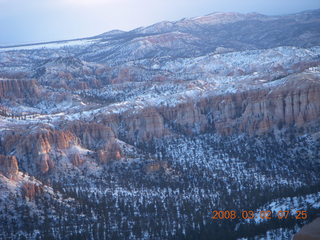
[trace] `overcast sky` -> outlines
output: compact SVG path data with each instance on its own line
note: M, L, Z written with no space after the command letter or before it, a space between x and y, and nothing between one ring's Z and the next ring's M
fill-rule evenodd
M44 0L0 0L0 45L10 45L14 44L69 39L81 37L93 36L113 29L130 30L142 26L146 26L164 20L178 20L184 17L191 17L203 15L219 11L228 12L233 11L245 13L250 12L257 12L265 14L273 15L293 13L305 10L320 8L320 0L156 0Z

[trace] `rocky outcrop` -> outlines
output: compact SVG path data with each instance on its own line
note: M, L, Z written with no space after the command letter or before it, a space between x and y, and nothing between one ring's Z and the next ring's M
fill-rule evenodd
M120 114L106 114L108 115L101 114L94 120L98 120L102 124L109 127L114 133L116 138L120 138L122 140L131 144L145 141L149 141L155 138L160 138L170 134L170 130L165 126L164 118L156 107L148 107L138 109L132 108Z
M41 195L44 191L43 187L39 185L32 183L24 183L21 188L21 190L23 197L29 200L33 200L36 196Z
M152 140L154 138L159 138L176 133L189 134L189 135L208 132L215 132L222 135L229 135L242 133L246 133L250 135L260 134L277 129L289 128L294 126L300 128L316 122L320 119L320 79L314 75L306 74L299 74L288 78L278 85L272 86L264 86L260 88L253 88L232 93L222 94L209 94L209 96L192 99L178 104L174 106L146 107L138 110L134 108L120 114L103 116L102 123L112 128L116 135L131 143L140 143Z
M12 179L17 175L19 169L18 168L18 162L15 156L8 156L0 155L0 173L9 178Z
M71 157L70 158L71 162L73 165L78 167L79 166L83 164L84 163L84 159L78 154L73 154L69 156Z
M89 149L96 152L96 155L99 163L106 163L112 160L119 160L122 156L120 147L116 141L116 137L111 127L106 126L102 124L94 123L85 123L80 121L76 121L69 124L67 128L75 134L79 139L79 141L83 147L84 146Z
M23 161L22 166L26 169L34 168L34 166L37 166L36 169L42 173L46 173L55 166L54 156L58 156L57 155L56 151L63 150L69 148L73 143L78 142L76 138L71 132L65 131L60 131L49 129L41 129L31 134L27 132L20 133L20 135L10 135L5 139L4 144L4 149L6 153L14 151L19 158L20 159L28 159L28 161Z
M150 173L157 172L161 170L165 170L168 169L168 163L164 161L156 161L158 162L154 162L149 164L145 166L144 170L146 173Z
M126 113L122 116L121 121L125 128L126 136L129 139L140 142L152 140L150 139L154 138L158 138L164 136L169 131L165 129L164 120L163 118L155 108L149 108L141 110L137 115L134 111Z
M66 130L71 132L80 139L81 144L89 149L90 149L94 150L102 147L107 144L111 143L115 141L115 135L111 128L103 125L102 124L92 123L87 123L80 121L76 121L71 123L66 127Z
M273 129L287 128L292 126L301 127L320 119L320 79L310 75L297 75L283 84L275 87L262 88L215 96L200 99L199 101L180 104L172 108L161 108L159 112L164 117L165 121L174 128L189 134L208 131L209 130L215 131L220 134L227 135L239 133L247 133L252 135L266 132Z
M279 86L260 90L255 90L231 95L227 100L228 106L222 100L219 107L222 110L214 111L212 116L213 122L218 122L215 126L218 132L226 134L236 133L238 131L253 134L266 132L272 129L288 128L293 126L302 127L309 123L319 120L320 114L320 84L319 80L307 75L298 75Z
M94 118L94 122L72 121L66 125L60 126L61 130L52 130L48 129L34 134L29 134L22 141L21 137L11 136L5 140L5 152L10 153L14 148L19 158L27 155L38 163L38 167L42 173L46 173L55 166L54 156L57 152L66 150L74 145L79 145L94 152L98 162L103 163L122 158L122 152L116 140L118 138L133 145L145 143L155 138L160 138L178 133L191 135L208 132L213 132L223 135L246 133L250 135L262 134L276 129L289 128L294 126L300 128L316 122L320 119L320 79L315 75L303 73L291 76L276 84L265 85L260 88L256 87L245 90L222 94L209 93L204 97L191 98L174 106L161 105L157 106L146 106L142 108L131 108L119 114L103 114L98 117ZM75 166L81 165L84 160L80 155L67 155Z
M122 156L121 154L121 150L119 146L116 142L114 142L107 145L106 145L104 149L101 149L97 151L97 157L100 163L105 163L109 162L113 160L120 160Z
M35 80L12 79L0 79L0 100L3 99L8 99L13 100L25 98L34 98L38 96L39 96L39 89Z
M39 154L37 161L37 165L41 173L46 173L50 170L54 168L54 161L50 156L49 154L41 154L40 156Z
M74 57L61 57L52 58L45 60L41 63L34 69L34 73L33 77L39 80L40 83L47 85L54 88L75 89L81 90L91 88L96 88L101 87L103 83L110 77L109 68L105 66L97 64L84 62L78 58Z
M74 121L59 130L52 129L48 126L42 126L44 127L31 131L23 131L7 135L3 142L3 148L5 153L15 152L21 161L21 166L30 173L36 174L38 173L45 174L54 169L61 159L67 157L72 165L77 167L82 165L85 161L86 157L85 149L97 156L97 161L100 163L105 163L114 160L119 160L122 156L121 149L117 142L114 134L110 127L105 126L101 124L91 124L79 121Z

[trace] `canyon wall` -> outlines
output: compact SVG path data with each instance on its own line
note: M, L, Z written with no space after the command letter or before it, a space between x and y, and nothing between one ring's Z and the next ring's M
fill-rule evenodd
M18 162L15 156L8 156L0 155L0 173L7 177L11 179L15 177L17 174L19 169L18 168Z
M3 99L8 99L13 100L21 98L27 98L31 99L36 97L39 96L39 88L38 88L36 80L32 80L14 79L0 79L0 100Z
M138 111L133 109L117 115L109 115L103 116L101 121L106 125L113 129L117 137L123 138L123 140L131 142L143 142L148 141L154 138L159 138L177 133L181 133L190 135L200 133L211 132L215 132L222 135L229 135L242 133L246 133L250 135L261 134L276 129L288 128L295 126L299 128L318 121L320 117L320 83L319 79L313 75L302 74L294 76L280 84L275 86L270 86L232 93L216 95L214 94L204 97L184 102L172 107L168 106L156 107L146 107L142 110Z
M2 144L3 152L7 155L15 154L21 162L20 165L30 173L36 174L38 173L45 174L54 169L57 164L63 159L67 159L75 166L79 166L83 164L89 153L94 156L101 163L105 163L112 160L117 160L121 158L121 150L117 143L113 133L111 129L100 124L91 124L79 121L75 121L68 124L59 130L52 129L49 125L34 129L31 134L30 131L21 129L14 134L9 133L5 136ZM6 172L8 172L12 166L4 159L0 164L7 165Z
M7 134L3 141L3 151L6 156L15 155L20 162L21 167L30 171L45 174L54 169L61 159L67 159L75 166L81 166L86 160L88 154L99 163L103 164L113 160L118 160L124 157L121 148L116 139L135 145L146 144L153 139L178 134L190 135L209 132L227 135L246 133L252 136L265 133L277 129L288 129L294 126L299 128L314 124L319 124L320 114L320 81L315 75L303 74L294 76L274 86L270 84L261 88L254 88L244 91L219 95L211 93L204 97L197 98L172 106L148 106L139 109L131 108L121 113L113 114L102 114L95 116L94 122L74 121L62 123L55 129L48 126L42 126L33 131L23 130L14 134ZM6 172L14 171L15 162L11 159L13 163L8 165ZM2 160L2 164L8 163Z

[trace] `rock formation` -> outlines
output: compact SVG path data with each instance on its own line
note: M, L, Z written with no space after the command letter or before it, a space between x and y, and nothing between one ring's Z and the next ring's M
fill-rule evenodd
M98 150L97 153L97 157L100 163L106 163L113 160L117 160L121 159L121 150L118 144L114 142L110 144L109 144L103 149Z
M80 121L74 121L69 124L66 128L66 130L71 132L80 139L81 144L89 149L96 149L115 140L115 136L111 128L103 125L102 124L92 123L87 123Z
M276 129L289 128L295 126L299 128L304 127L319 120L320 114L320 83L319 78L313 75L303 74L299 74L289 78L282 84L276 87L268 87L239 91L235 93L221 94L210 94L206 97L203 97L187 100L174 106L167 106L147 107L137 110L133 108L117 116L109 115L102 116L102 120L103 124L110 126L117 136L122 132L124 136L125 140L132 142L143 142L180 132L187 134L195 134L210 131L216 132L223 135L230 135L240 133L245 133L252 135L264 133Z
M73 165L78 167L79 166L83 164L84 163L84 159L78 154L71 154L70 157L71 161Z
M7 177L8 178L13 179L17 174L19 169L18 168L18 162L15 156L8 156L0 155L0 173Z
M6 98L4 99L9 99L13 100L21 98L27 98L31 99L36 97L39 96L39 88L38 88L36 80L32 80L14 79L0 79L0 100Z
M44 191L43 187L39 185L32 183L27 182L26 184L25 182L21 188L22 193L23 197L28 198L26 199L32 200L37 196L43 193Z
M68 157L74 166L81 166L85 160L81 152L68 151L74 146L78 146L97 153L98 158L97 158L100 163L105 163L111 160L117 160L121 158L121 150L116 141L115 135L110 128L103 125L94 123L90 124L79 121L75 121L59 130L55 130L47 126L35 130L31 135L29 131L20 130L19 134L8 134L4 141L4 150L6 154L14 151L17 156L22 160L22 166L26 169L28 169L33 172L40 172L41 174L45 174L52 170L59 161L64 156Z

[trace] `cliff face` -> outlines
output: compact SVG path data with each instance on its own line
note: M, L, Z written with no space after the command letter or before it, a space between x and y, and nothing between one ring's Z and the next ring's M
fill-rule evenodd
M276 128L280 129L294 126L301 127L319 119L320 115L320 84L319 80L307 75L302 75L290 80L279 86L233 94L223 99L217 99L213 98L209 103L210 117L214 126L218 133L227 134L233 134L239 132L244 132L253 135L263 133Z
M292 126L301 127L319 119L320 115L320 84L319 80L307 75L302 76L297 76L293 79L291 79L280 86L248 91L227 95L215 97L198 103L199 111L195 111L195 116L191 119L200 119L199 121L195 120L190 122L194 127L199 122L202 129L208 127L215 130L221 134L247 133L251 135L263 133L273 129L287 128ZM184 121L182 118L179 122ZM182 126L187 127L183 123Z
M320 83L319 78L313 75L301 74L293 77L276 86L271 86L225 94L215 95L189 100L171 107L166 106L160 107L147 107L139 111L135 110L129 110L120 115L111 115L103 116L103 123L113 129L117 136L122 134L124 139L131 142L143 142L151 140L153 138L159 138L176 133L192 134L203 133L208 131L212 131L224 135L229 135L241 133L246 133L250 135L261 134L276 129L288 128L293 126L302 127L319 120L320 116Z
M33 200L36 196L41 195L44 191L43 187L33 183L25 183L21 188L22 195L26 198L30 200Z
M108 127L101 124L93 123L85 123L80 121L76 121L71 123L65 129L73 133L74 135L78 137L82 145L85 146L89 149L95 150L95 149L103 147L115 141L115 136L112 130Z
M112 142L104 147L104 148L97 151L97 158L100 163L106 163L110 161L111 160L117 160L121 159L122 155L121 154L121 150L119 146L116 142Z
M30 169L30 167L36 165L38 170L42 173L46 173L47 172L54 167L54 156L53 152L57 149L64 150L70 147L72 143L76 143L76 138L69 132L57 131L50 129L45 129L35 133L21 136L14 135L10 135L5 139L4 143L4 149L6 153L11 153L9 152L15 151L16 155L19 156L19 159L29 159L28 161L24 161L23 164L26 169Z
M9 153L14 152L21 160L21 164L24 168L34 173L40 172L41 174L45 174L54 169L61 159L67 158L75 166L81 166L85 161L87 152L94 152L98 157L99 163L105 163L111 160L117 160L121 158L121 150L115 140L114 134L110 128L97 124L90 124L78 121L77 122L71 123L63 129L59 130L55 130L48 127L47 128L37 129L35 133L31 134L28 132L20 132L19 135L8 135L4 141L4 152Z
M18 98L33 98L38 96L39 94L39 90L37 84L35 80L29 80L15 79L1 80L0 78L0 99L5 99L3 98L14 100Z
M15 156L8 156L0 155L0 173L9 178L12 179L17 175L18 171L18 162Z
M95 122L72 121L65 125L61 125L57 130L47 127L39 129L31 134L27 131L20 134L8 135L4 140L4 155L13 154L20 160L24 169L32 169L44 174L54 169L61 159L66 158L75 166L81 166L87 159L85 152L91 152L97 161L101 164L124 157L122 151L116 140L117 138L132 144L146 143L154 138L159 138L180 133L189 135L208 132L213 132L223 135L229 135L243 133L251 135L261 134L276 129L295 127L303 127L318 121L320 117L320 81L315 75L297 74L275 86L271 83L263 88L253 88L232 93L218 94L209 94L205 97L194 98L172 106L148 106L138 109L132 108L119 114L100 115L97 119L99 123ZM73 150L80 148L84 150Z
M134 141L138 141L139 142L151 140L153 137L158 138L163 136L169 131L165 129L164 120L160 113L156 109L151 107L152 108L147 108L142 110L139 114L135 114L129 113L124 115L121 122L125 127L126 137Z
M110 127L105 126L101 124L93 123L85 123L77 121L70 124L67 128L75 134L78 138L81 145L95 152L95 155L99 163L106 163L112 160L119 160L121 157L121 150L119 146L116 142L116 138L114 133ZM77 163L82 162L80 157L75 156L73 159Z

